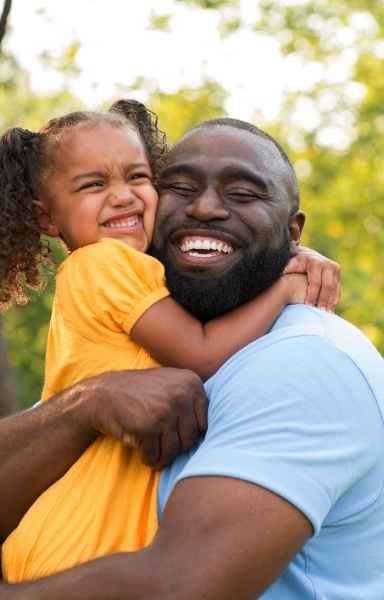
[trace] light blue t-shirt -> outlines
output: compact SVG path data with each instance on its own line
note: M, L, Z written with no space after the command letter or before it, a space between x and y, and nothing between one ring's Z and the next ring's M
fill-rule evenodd
M287 307L268 335L251 344L231 358L205 386L210 400L208 433L198 448L180 455L172 466L162 472L159 490L159 517L176 482L187 477L213 475L234 477L260 485L285 498L303 512L312 523L314 534L284 572L262 596L262 600L384 600L384 360L360 331L336 316L310 307L300 305Z

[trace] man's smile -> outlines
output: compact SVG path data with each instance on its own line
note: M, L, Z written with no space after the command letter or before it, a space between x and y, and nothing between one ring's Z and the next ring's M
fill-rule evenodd
M178 244L181 251L192 257L199 257L203 256L207 258L220 255L221 254L229 254L233 252L234 248L232 244L223 241L219 239L211 238L200 236L185 236L179 240Z
M193 268L198 268L201 277L203 277L201 269L207 270L207 277L216 277L225 272L239 259L240 251L243 246L241 240L230 232L210 227L204 228L201 223L199 228L177 228L168 238L170 245L168 246L177 265L180 272L188 272L192 275L195 269Z

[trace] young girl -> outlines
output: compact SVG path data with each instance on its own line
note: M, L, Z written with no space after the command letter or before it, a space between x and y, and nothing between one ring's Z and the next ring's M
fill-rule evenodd
M110 112L77 112L52 120L36 134L17 128L6 131L0 142L2 172L0 196L2 217L0 255L1 303L6 304L23 297L25 288L39 286L40 267L48 257L38 231L62 239L70 254L59 269L48 343L43 401L81 379L104 371L155 367L162 364L193 369L205 380L239 349L267 332L286 304L304 301L307 289L306 277L298 276L283 277L260 296L244 306L203 325L183 309L170 297L165 285L163 266L145 253L152 239L157 203L155 188L166 146L152 114L139 103L125 101ZM141 464L138 449L126 447L109 437L100 435L68 472L39 498L3 546L3 575L9 582L39 577L112 552L137 550L149 543L157 529L156 504L159 473ZM167 328L150 318L152 306L159 301ZM159 329L164 350L150 356ZM139 318L146 313L145 324Z

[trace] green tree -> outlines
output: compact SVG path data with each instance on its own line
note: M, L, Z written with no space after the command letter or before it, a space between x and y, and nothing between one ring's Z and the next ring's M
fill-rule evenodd
M219 11L222 37L252 28L257 36L271 37L278 42L288 73L300 72L300 77L293 80L288 77L283 88L284 99L278 119L274 122L267 121L259 111L256 124L268 130L287 148L296 168L302 193L302 206L308 216L303 241L342 264L342 300L337 312L360 327L384 354L384 277L381 266L384 258L384 204L380 201L384 193L383 158L384 115L382 99L384 95L384 1L378 0L259 0L254 23L245 20L239 1L229 1L177 0L200 8ZM250 69L257 58L250 56Z
M384 19L384 4L382 0L327 1L321 0L302 2L271 2L262 0L260 4L261 16L255 28L276 36L288 63L294 60L302 66L303 73L312 71L314 80L303 89L292 89L288 82L283 106L278 122L271 127L277 138L288 144L299 177L302 194L302 205L308 216L304 239L307 244L334 258L342 265L342 300L338 313L362 328L384 354L384 278L381 265L384 257L384 205L380 201L384 193L383 161L384 119L382 100L384 93ZM307 112L314 114L312 125L304 121Z
M0 338L0 416L16 409L29 406L40 398L44 371L44 361L46 340L55 279L51 276L43 293L35 296L27 306L16 306L9 310L1 321ZM0 130L4 131L7 127L16 125L36 131L53 116L81 108L81 103L70 91L71 84L77 73L75 69L68 67L80 46L74 42L69 48L64 49L61 60L54 67L64 70L66 74L62 91L51 96L42 98L33 93L30 86L29 75L18 63L15 58L0 50ZM59 263L63 258L63 252L57 244L52 244ZM0 32L6 33L6 24L0 25ZM10 10L10 1L3 10ZM49 61L49 57L44 56L44 61Z
M198 89L181 88L174 94L165 94L158 92L150 97L149 104L158 115L159 119L160 125L167 135L170 144L174 143L189 129L198 123L206 120L224 116L225 112L223 106L226 94L222 88L215 82L206 79Z
M219 14L220 32L224 38L238 32L253 30L255 35L270 36L277 41L284 59L287 74L300 72L300 77L287 76L283 91L283 101L279 117L272 123L258 111L256 124L273 134L288 150L298 174L302 195L302 206L308 216L303 241L342 264L342 302L337 312L364 330L384 354L384 277L381 266L384 258L384 204L380 202L384 189L383 160L384 116L382 102L384 95L384 77L383 0L258 0L255 22L246 21L238 0L174 0L201 11L215 11ZM63 52L62 59L56 62L47 55L42 57L47 67L58 69L64 74L63 90L51 98L39 98L31 93L28 76L11 57L0 55L0 123L2 129L12 124L20 124L35 129L52 116L78 108L80 103L70 92L73 83L81 74L75 65L79 44L75 42ZM4 327L7 333L10 361L15 369L19 394L25 406L39 399L42 382L46 335L53 293L52 279L44 292L27 307L15 307L6 315ZM227 92L213 78L203 80L197 89L182 88L170 95L162 92L160 82L140 78L130 87L121 87L119 97L128 96L136 89L148 92L148 105L160 116L160 123L172 144L188 129L202 120L224 115ZM152 17L151 27L172 34L172 15L159 13ZM249 69L259 58L250 56Z
M6 342L3 334L2 319L0 319L0 417L16 410L20 407L14 384L13 371L9 363ZM0 58L1 56L1 50L2 42L7 30L8 18L11 10L12 0L6 0L4 4L2 13L0 19Z

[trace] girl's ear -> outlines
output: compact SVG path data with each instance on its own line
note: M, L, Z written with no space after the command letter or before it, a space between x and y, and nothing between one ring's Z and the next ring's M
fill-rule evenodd
M51 215L42 201L34 200L31 202L34 206L38 217L40 232L50 237L60 237L60 232L57 226L53 220Z

